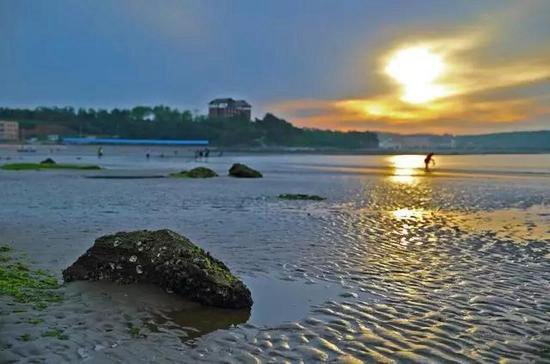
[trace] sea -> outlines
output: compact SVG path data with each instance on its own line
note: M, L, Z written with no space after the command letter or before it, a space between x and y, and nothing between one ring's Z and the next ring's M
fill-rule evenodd
M150 285L119 285L108 282L76 282L62 285L59 290L64 299L39 310L0 295L0 362L183 363L317 363L416 363L505 363L550 362L550 155L434 155L435 164L425 171L422 155L349 155L233 153L213 150L208 158L196 158L193 149L178 148L105 146L101 158L94 146L40 146L33 152L18 152L15 146L1 146L0 163L38 162L49 157L59 163L98 164L102 170L0 171L0 244L8 244L18 256L33 268L50 272L62 283L61 271L83 254L98 237L120 231L170 229L185 236L225 263L251 290L254 304L251 310L228 310L204 307ZM169 174L199 166L211 167L220 177L205 179L169 178ZM263 179L241 179L227 176L232 163L243 163L263 173ZM321 201L290 201L277 197L287 193L313 194L326 198ZM63 335L46 335L53 330Z

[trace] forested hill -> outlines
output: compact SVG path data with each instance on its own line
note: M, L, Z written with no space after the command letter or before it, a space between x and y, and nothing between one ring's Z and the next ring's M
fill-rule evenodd
M49 134L57 134L61 136L70 136L87 135L136 139L208 139L212 145L225 146L269 147L274 146L351 149L378 148L377 134L370 132L341 132L325 130L299 128L286 121L268 113L263 118L252 121L237 119L211 119L204 116L195 116L189 111L184 111L164 106L146 107L140 106L129 109L83 109L48 107L40 107L33 109L0 108L0 120L11 120L19 122L24 138L37 137L42 138Z
M550 131L520 131L514 132L499 133L480 135L465 135L456 137L456 147L471 150L516 150L520 151L541 150L550 150Z

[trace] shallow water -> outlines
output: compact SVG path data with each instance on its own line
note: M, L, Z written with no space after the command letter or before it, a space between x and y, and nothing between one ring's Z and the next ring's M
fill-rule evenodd
M9 306L4 299L1 320L0 357L7 361L30 360L53 362L85 360L89 362L257 362L261 361L420 362L522 362L550 360L550 155L436 156L437 166L428 174L422 170L422 156L388 156L226 155L195 163L186 151L156 151L148 161L139 148L105 148L106 156L98 160L92 148L69 148L53 153L57 161L98 163L108 169L101 171L0 171L0 236L40 267L58 273L87 249L98 236L122 230L170 228L186 236L221 259L250 286L255 302L252 312L227 312L200 307L150 287L128 287L82 282L66 286L64 302L40 312ZM94 175L159 175L207 164L223 177L205 180L171 179L88 179ZM247 163L265 173L262 180L240 180L222 176L235 161ZM277 200L279 193L308 193L328 197L322 202ZM63 330L70 340L40 337L40 331L53 327ZM38 161L47 154L21 156L12 151L0 150L0 157ZM46 322L36 326L25 323L29 317L42 317ZM23 343L16 338L27 331L34 338ZM130 334L133 327L139 328L139 335Z

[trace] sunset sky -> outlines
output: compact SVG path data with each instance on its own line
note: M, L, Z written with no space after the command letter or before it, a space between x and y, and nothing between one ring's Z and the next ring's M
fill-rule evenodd
M247 99L253 106L253 114L259 118L266 112L272 112L300 126L349 130L369 130L405 133L481 133L497 131L550 129L550 1L508 0L452 1L431 0L357 1L280 0L276 1L162 1L124 0L112 1L78 0L68 1L0 0L0 106L17 107L51 106L98 107L110 108L162 104L204 112L209 99L227 96Z

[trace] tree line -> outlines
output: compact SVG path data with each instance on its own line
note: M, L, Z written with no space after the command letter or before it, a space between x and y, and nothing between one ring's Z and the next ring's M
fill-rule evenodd
M187 110L182 111L166 106L160 105L155 107L139 106L129 109L104 109L61 107L40 107L28 109L0 108L0 119L18 121L26 137L43 137L45 126L54 127L62 131L63 136L91 136L114 137L134 139L207 139L212 145L230 147L269 147L274 146L355 149L378 148L378 139L375 133L354 131L344 132L296 127L287 121L268 112L263 118L251 121L238 118L225 119L221 118L209 118L203 115L195 115Z

